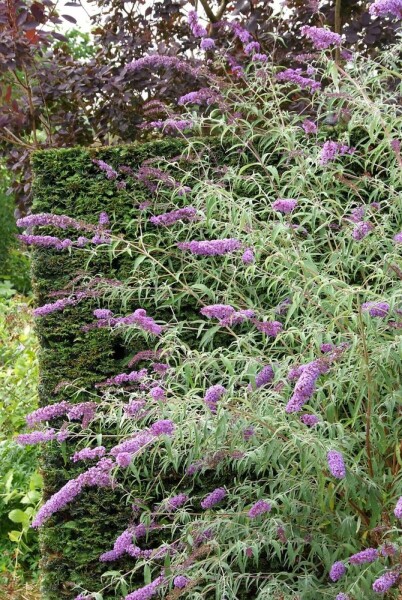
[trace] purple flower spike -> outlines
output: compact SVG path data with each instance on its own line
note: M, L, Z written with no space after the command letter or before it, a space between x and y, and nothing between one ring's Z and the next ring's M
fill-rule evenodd
M208 509L212 508L215 504L219 503L226 495L226 491L225 489L221 487L222 488L217 488L211 493L204 498L201 503L201 507L204 509Z
M297 368L289 373L289 379L298 378L294 391L285 409L287 413L298 412L300 411L304 404L308 402L314 393L318 377L328 371L328 367L322 360L315 360L308 364Z
M242 256L242 262L247 265L250 264L254 263L255 259L254 254L252 248L246 248L246 249Z
M272 207L275 211L280 212L284 214L288 214L292 212L296 207L298 203L298 201L294 199L281 198L279 199L278 199L272 203Z
M352 232L352 236L355 241L360 241L366 237L373 229L374 227L372 223L368 221L362 221L357 223Z
M17 443L24 446L27 445L32 445L40 443L44 443L56 439L56 434L54 429L49 429L44 431L34 431L30 433L26 434L21 434L16 437Z
M283 327L282 323L275 321L269 321L265 322L253 321L253 322L257 329L269 337L273 337L274 338L282 331Z
M329 30L324 28L311 26L303 26L301 29L301 34L311 40L315 48L320 50L325 49L332 45L335 46L340 46L342 39L340 35Z
M274 373L273 369L270 365L266 365L257 375L255 380L256 388L258 388L262 387L266 385L272 381L274 377Z
M309 427L312 427L319 423L319 418L315 415L309 414L305 414L300 417L300 421L304 424Z
M248 517L252 519L256 518L261 515L270 512L272 507L271 506L267 501L263 500L258 500L250 509L248 513Z
M164 435L169 435L169 436L173 435L175 428L175 427L172 421L168 419L164 420L161 420L154 423L151 427L151 433L157 436Z
M397 243L401 243L402 245L402 232L401 232L397 234L393 237L393 240Z
M180 220L193 220L196 218L197 212L195 208L190 206L188 206L181 209L173 210L173 211L156 216L151 217L150 220L151 223L158 226L170 226Z
M350 596L344 593L340 593L336 596L336 600L350 600Z
M208 388L204 397L204 401L214 415L217 411L217 404L218 402L226 391L226 389L222 385L218 384Z
M332 566L329 573L329 578L330 578L332 582L336 582L344 576L346 572L346 568L343 562L339 561L336 561Z
M375 0L375 2L369 6L369 13L374 16L379 17L384 17L390 15L394 16L398 19L402 19L402 0Z
M180 575L180 576L175 577L173 583L174 583L174 587L177 588L181 589L185 588L188 584L190 580L187 577L183 576Z
M317 133L318 127L317 129L317 125L312 121L307 119L302 123L302 126L306 134L309 135Z
M349 558L349 562L354 565L359 565L373 562L379 558L379 553L377 549L371 548L367 548L369 549L364 550L353 555Z
M225 239L202 241L181 242L177 244L177 247L182 250L186 250L195 255L213 256L226 254L240 249L242 245L240 241L232 238L225 238Z
M143 587L136 590L125 597L125 600L149 600L157 593L158 589L163 583L164 579L163 576L160 576L149 584Z
M402 495L398 500L398 501L395 507L394 512L395 517L399 519L402 519Z
M205 51L214 49L215 47L215 42L213 38L203 38L200 44L200 48Z
M390 305L385 302L367 302L362 304L361 308L362 312L368 312L370 316L384 318L388 313L390 309Z
M373 582L372 588L375 593L383 594L387 591L394 585L396 584L400 576L399 572L393 571L395 572L387 572Z
M343 479L346 475L346 470L342 454L339 451L332 450L327 453L327 457L328 465L330 471L333 476L338 479Z

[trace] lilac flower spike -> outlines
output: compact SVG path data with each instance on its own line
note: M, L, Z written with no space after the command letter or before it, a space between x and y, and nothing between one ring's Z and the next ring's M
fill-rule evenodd
M329 140L325 142L321 151L319 162L321 165L325 165L330 162L334 160L338 155L341 156L347 154L353 154L354 149L342 143Z
M312 94L321 88L321 84L313 79L302 76L302 69L292 69L290 68L278 73L276 77L278 81L293 83L297 85L303 89L308 89Z
M203 38L200 44L200 48L205 51L214 49L215 47L215 42L213 38L205 37L207 38Z
M388 313L390 309L390 305L385 302L366 302L361 305L362 312L368 312L371 317L377 317L384 318Z
M65 401L60 402L40 408L34 411L26 416L26 422L29 427L32 427L38 423L51 420L60 416L65 415L68 409L71 405Z
M71 457L73 462L76 462L80 460L88 460L96 458L100 458L104 456L106 452L105 447L99 446L95 448L85 448L79 451L75 452L73 456Z
M110 459L102 458L97 464L66 484L47 501L39 510L32 523L32 527L39 527L51 516L63 508L80 494L84 487L110 487L112 483L110 472L113 467L113 461Z
M57 215L49 213L41 213L37 214L32 214L22 218L18 219L16 223L18 227L25 228L36 226L51 226L62 229L67 229L67 228L85 231L92 231L96 230L96 226L85 223L64 215Z
M282 323L275 321L269 321L263 322L254 320L253 322L257 329L269 337L275 338L278 334L282 331L283 327Z
M250 264L254 263L255 259L254 254L252 248L246 248L246 249L242 256L242 262L247 265Z
M317 133L317 125L312 121L307 119L302 123L302 127L307 135L309 135Z
M300 421L304 424L309 427L312 427L319 423L319 418L315 415L309 414L305 414L300 417Z
M200 90L189 93L180 97L178 101L178 106L189 104L201 105L204 104L209 105L216 101L219 96L217 92L209 88L201 88Z
M276 211L280 212L284 214L288 214L292 212L296 207L298 203L298 201L293 199L281 198L279 199L278 199L272 203L272 208Z
M186 494L182 493L168 499L166 506L168 510L176 510L179 508L188 501L188 497Z
M352 232L352 236L354 240L359 241L360 241L366 237L373 229L374 228L373 224L369 221L362 221L357 223Z
M163 576L159 576L153 581L149 584L143 587L136 590L125 597L125 600L149 600L157 593L158 589L163 583L164 579Z
M113 550L106 552L99 557L100 562L107 562L111 561L116 560L126 553L132 543L133 535L133 529L129 528L122 532L117 538L114 543Z
M329 30L324 28L308 26L303 26L301 29L301 34L311 40L315 48L320 50L325 49L332 45L336 46L340 46L342 39L340 35Z
M157 54L153 54L134 60L126 66L127 71L135 73L144 69L172 69L183 75L189 76L195 79L199 77L199 71L191 66L186 62L176 57Z
M332 582L336 582L344 576L346 572L346 568L343 562L339 561L336 561L332 566L329 573L329 577Z
M182 250L186 250L196 255L206 255L204 256L222 255L241 249L241 243L239 240L231 238L223 238L225 239L202 241L181 242L177 244L177 247Z
M274 377L274 373L273 369L270 365L266 365L257 375L255 379L255 382L256 388L260 388L266 385L272 381Z
M350 600L350 596L342 592L337 595L335 600Z
M194 207L189 206L156 216L153 216L149 219L152 224L159 226L170 226L180 220L194 220L197 215L197 211Z
M402 519L402 495L398 500L398 501L395 507L394 512L395 517L399 519Z
M402 245L402 232L401 232L397 234L393 237L393 240L397 243L401 243Z
M117 178L118 174L109 164L102 160L94 159L91 161L98 166L101 170L105 172L107 179L113 180Z
M204 498L201 502L201 507L204 509L208 509L212 508L215 504L219 503L226 495L226 491L225 489L221 487L222 488L217 488L211 493Z
M168 419L164 420L160 420L156 422L152 425L150 429L152 434L156 436L165 435L169 435L169 436L173 435L175 428L175 427L172 421Z
M191 10L188 14L188 23L192 32L195 37L204 37L207 35L207 31L204 27L199 24L199 18L197 12L193 10Z
M328 467L332 475L333 476L338 479L343 479L346 475L346 470L343 457L341 453L334 450L330 450L327 454Z
M26 445L32 445L47 442L56 439L56 434L54 429L49 429L42 431L34 431L30 433L26 434L21 434L16 437L16 442L21 445L25 446Z
M394 16L398 19L402 19L402 0L375 0L375 2L369 6L369 13L374 16L378 17L382 17L390 15Z
M177 588L181 589L185 588L188 584L190 580L187 577L180 575L176 577L175 576L173 583L174 583L174 587Z
M250 509L248 513L248 517L252 519L256 518L261 515L270 512L272 507L271 506L267 501L263 500L258 500Z
M205 403L209 408L214 415L217 411L217 404L218 402L226 391L226 388L219 384L217 384L208 388L205 395L204 400Z
M253 41L244 46L244 51L246 55L248 55L252 54L255 52L259 52L260 50L260 45L258 42L254 41Z
M400 573L396 571L391 572L387 572L373 582L372 588L375 593L383 594L394 585L396 584L400 577Z
M354 565L359 565L373 562L379 558L379 553L377 549L371 548L367 548L369 549L364 550L353 555L349 558L349 562Z
M203 307L200 311L201 314L209 318L217 318L219 321L219 325L224 326L238 325L246 320L253 318L255 314L253 310L247 309L237 311L230 305L217 304Z
M321 360L315 360L299 368L295 376L298 376L298 380L295 386L294 391L285 409L287 413L297 412L300 411L304 404L308 402L314 393L317 379L322 374L327 372L328 366Z

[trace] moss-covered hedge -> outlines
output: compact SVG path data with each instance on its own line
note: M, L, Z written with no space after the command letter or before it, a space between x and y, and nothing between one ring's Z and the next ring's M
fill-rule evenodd
M179 140L167 140L136 146L102 149L67 149L38 152L33 156L34 180L34 212L48 212L67 215L96 224L100 212L105 211L112 217L114 233L123 233L128 240L136 235L137 204L149 197L146 187L134 178L130 179L130 196L116 189L116 182L107 178L92 161L95 157L115 166L126 165L136 171L144 160L158 156L169 158L180 154L184 146ZM41 529L43 588L44 600L72 599L75 595L74 587L77 583L90 590L102 588L101 573L108 569L99 560L99 555L111 548L116 537L129 522L131 509L117 491L103 489L97 490L91 489L84 492L79 499L57 514ZM96 300L89 299L77 305L37 320L37 331L40 341L40 400L42 405L66 399L76 402L87 400L84 392L73 398L71 388L55 388L63 381L74 382L76 387L93 391L94 383L124 370L129 357L145 347L133 340L126 348L122 340L99 328L83 334L81 326L93 320L92 311L98 305ZM99 253L87 263L88 254L82 251L60 252L47 249L35 249L33 265L34 288L39 306L55 300L51 293L63 289L82 273L123 280L130 272L135 257L128 263L126 254L123 259L110 259L107 253ZM69 441L47 447L42 456L42 468L45 481L45 500L82 469L67 459L74 451ZM129 282L136 301L130 308L142 307L155 314L152 290L141 290L139 303L134 280ZM182 302L180 320L196 312L190 297ZM226 159L224 151L217 143L215 157L218 164ZM197 345L196 335L187 333L186 342ZM141 281L141 267L135 272ZM114 598L113 592L109 592L104 598ZM163 310L158 310L158 316L163 320ZM124 570L124 560L118 563ZM170 487L167 479L165 489ZM172 484L176 477L172 474Z

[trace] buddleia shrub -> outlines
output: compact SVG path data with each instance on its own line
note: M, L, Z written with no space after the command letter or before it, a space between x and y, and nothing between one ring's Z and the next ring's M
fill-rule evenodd
M120 368L109 377L98 377L86 392L74 381L59 381L54 402L27 417L33 432L20 436L19 443L49 442L54 448L61 442L73 478L42 505L32 524L38 528L68 508L78 515L82 494L108 494L107 487L121 492L121 502L132 509L128 522L115 522L99 561L105 564L103 580L90 589L76 588L77 598L176 599L370 599L387 592L389 598L398 598L402 511L400 435L401 427L401 192L400 41L373 61L357 55L335 63L331 44L340 45L340 38L306 30L319 48L331 47L294 70L280 68L239 35L251 60L245 69L238 67L232 80L210 76L209 86L178 102L182 112L168 122L150 122L149 130L162 129L180 136L175 157L159 154L139 165L125 164L114 153L87 154L87 177L105 177L116 198L115 214L79 214L35 214L18 222L21 227L35 226L35 233L22 234L23 241L36 247L43 265L52 256L70 257L87 269L35 311L39 320L61 319L78 305L87 307L72 340L105 332L115 340ZM110 268L89 277L91 265L100 258ZM86 542L77 537L75 549Z

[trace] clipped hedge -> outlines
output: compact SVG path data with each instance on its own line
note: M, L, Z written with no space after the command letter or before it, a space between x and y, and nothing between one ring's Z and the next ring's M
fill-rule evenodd
M135 172L146 159L161 156L167 159L181 153L185 145L179 140L163 140L142 145L103 149L66 149L37 152L33 156L34 182L34 212L47 212L66 215L89 222L96 222L100 212L105 211L113 218L113 234L124 234L126 240L135 239L138 214L135 205L147 199L149 194L141 183L130 178L130 204L126 191L118 192L114 181L109 180L93 163L92 159L101 159L115 165L128 165ZM75 583L93 591L102 587L101 573L105 571L105 565L99 562L99 556L113 545L117 533L130 520L131 508L117 492L105 489L95 490L84 491L78 502L74 502L51 519L51 523L41 528L43 591L45 600L71 599L77 594L73 590ZM139 351L146 349L142 336L126 345L121 337L114 337L106 330L96 329L86 333L81 332L82 326L93 319L92 312L97 305L96 300L89 300L37 320L37 332L40 342L40 402L42 406L65 399L75 402L88 400L85 392L72 395L70 388L55 390L62 381L73 382L76 387L93 391L93 384L124 370L129 358ZM64 289L80 274L125 280L130 273L136 257L110 258L107 254L99 253L86 262L86 253L76 250L64 253L47 249L35 249L33 253L33 277L37 303L41 305L54 300L53 292ZM68 441L62 443L62 453L57 443L47 447L42 456L42 469L45 481L44 500L48 498L83 468L68 461L75 446ZM128 302L127 311L141 306L152 314L156 312L151 290L136 291L132 277L129 283L134 297ZM196 318L197 312L190 296L182 301L180 319ZM226 161L224 149L217 143L210 160L220 165ZM196 333L183 335L186 343L196 349L199 344ZM173 473L165 482L166 489L178 480L178 475ZM158 318L169 318L170 311L158 308ZM212 479L205 482L205 493L217 486ZM225 343L225 334L216 336L216 344ZM135 273L140 283L142 270L140 265ZM123 568L130 565L130 558L125 566L124 560L118 565ZM121 597L110 592L104 598ZM165 496L160 489L160 500Z

